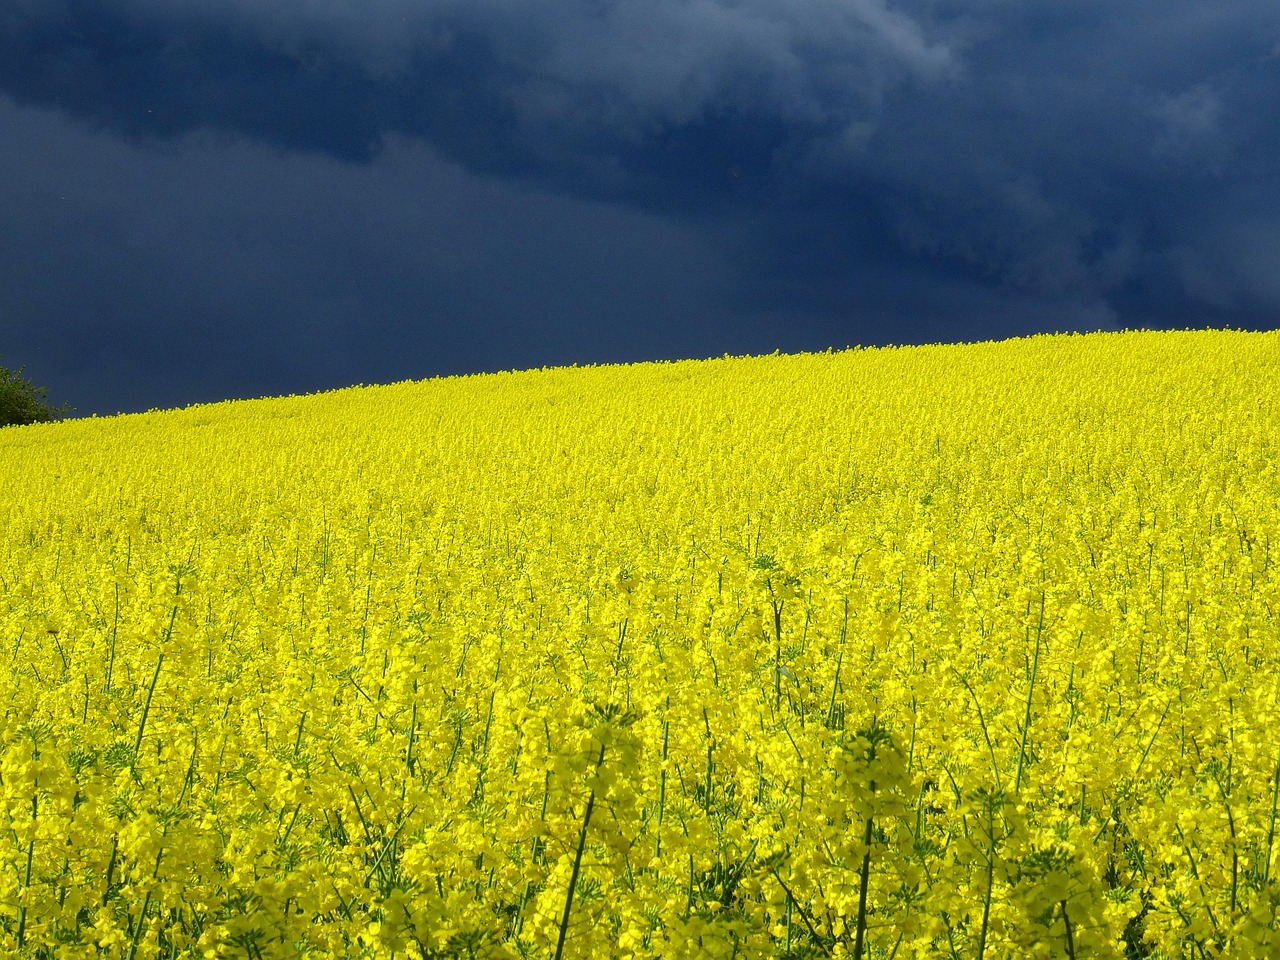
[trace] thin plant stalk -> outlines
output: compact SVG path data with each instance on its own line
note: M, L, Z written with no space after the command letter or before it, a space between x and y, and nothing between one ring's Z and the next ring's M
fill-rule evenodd
M30 889L35 837L35 827L38 814L38 796L32 796L32 835L28 843L24 876L22 889L25 893ZM23 949L25 937L25 928L27 916L27 907L24 902L19 908L18 915L17 943L19 950Z
M567 891L565 905L559 929L555 960L561 960L565 944L572 903L582 861L590 821L594 807L596 793L593 785L589 796L584 815ZM598 771L603 762L605 754L605 747L602 743L595 768Z
M1067 901L1063 900L1060 905L1065 928L1065 933L1067 953L1069 960L1075 960L1076 955L1074 945L1073 933L1071 923L1067 911Z
M1275 835L1277 804L1280 799L1280 757L1278 757L1273 784L1273 791L1267 838L1267 853L1264 864L1264 875L1263 879L1264 885L1268 883L1271 870L1271 857Z
M664 720L663 729L662 764L659 777L658 804L654 858L659 858L661 854L661 828L663 823L665 802L665 791L667 776L666 763L668 754L669 720Z
M990 912L994 879L994 860L996 843L995 838L994 815L994 804L991 797L986 798L988 845L986 860L986 886L977 955L977 960L983 960L988 936Z
M864 856L860 871L860 885L854 949L853 960L861 960L863 953L864 940L866 928L866 911L868 891L871 847L873 835L873 818L868 816L865 821L863 840L864 844ZM871 785L874 794L874 781Z
M134 773L139 756L145 728L155 689L164 659L164 654L162 650L159 655L150 681L141 716L130 763L130 774Z
M1023 725L1014 790L1015 794L1019 791L1024 768L1027 741L1031 719L1032 705L1040 652L1044 618L1045 598L1045 592L1042 588L1039 617L1036 629L1035 646L1023 721Z

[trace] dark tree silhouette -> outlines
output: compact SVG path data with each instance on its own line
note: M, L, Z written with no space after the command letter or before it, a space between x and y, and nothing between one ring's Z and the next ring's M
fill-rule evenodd
M47 387L37 387L23 376L25 366L12 371L0 365L0 427L53 421L61 418L72 410L65 404L59 407L50 407L46 399Z

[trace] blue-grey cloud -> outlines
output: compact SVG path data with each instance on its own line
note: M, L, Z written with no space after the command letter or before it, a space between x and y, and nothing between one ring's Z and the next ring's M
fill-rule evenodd
M723 308L829 331L835 318L915 312L914 340L936 328L918 318L953 312L956 330L966 329L959 305L988 311L1001 302L1044 323L1171 326L1207 322L1270 327L1280 313L1280 123L1280 8L1269 0L1081 0L1071 3L998 0L410 0L11 0L0 11L0 90L19 105L55 110L83 126L163 154L198 136L368 167L395 145L421 143L444 162L480 177L688 225L726 256Z
M303 3L273 0L19 0L0 21L0 85L20 102L49 104L132 137L162 139L200 128L224 129L286 149L321 150L348 161L370 161L390 133L425 140L468 168L548 182L558 189L695 215L808 188L811 204L848 212L851 230L882 229L909 254L946 260L1010 285L1096 298L1148 277L1176 280L1189 298L1202 291L1221 304L1271 299L1266 279L1197 259L1186 219L1215 234L1221 211L1275 180L1280 9L1267 2L1235 2L935 3L874 0L653 0L649 2L460 0ZM860 218L869 202L879 223Z

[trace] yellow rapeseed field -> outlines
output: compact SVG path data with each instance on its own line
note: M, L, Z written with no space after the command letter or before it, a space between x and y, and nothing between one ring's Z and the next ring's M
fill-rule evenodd
M0 430L0 776L0 956L31 958L735 958L1280 957L1280 473L1280 334L1213 331L1042 336L1000 343L561 369L455 378Z

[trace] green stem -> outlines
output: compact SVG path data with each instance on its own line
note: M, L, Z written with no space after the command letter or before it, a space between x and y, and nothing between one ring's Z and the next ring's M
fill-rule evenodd
M304 710L301 713L293 748L293 757L297 758L300 748L300 744L304 729L305 721L308 712Z
M975 704L980 724L988 750L996 783L997 791L1003 791L998 765L993 746L977 694L966 678L953 668L952 669L970 694Z
M783 890L787 898L788 910L788 918L792 907L799 911L801 917L813 941L826 956L832 956L832 951L826 940L818 933L806 911L783 880L777 870L773 867L772 872L775 879Z
M35 829L38 811L38 796L32 796L32 835L28 845L24 877L22 888L25 891L30 889L35 836ZM20 951L24 945L27 908L25 903L19 907L18 916L17 944Z
M559 929L555 960L561 960L565 944L572 903L584 851L589 824L594 807L596 790L592 787L586 807L567 891L565 905ZM597 772L604 761L605 748L602 744L595 768Z
M408 734L408 742L406 756L406 766L411 777L414 772L414 764L413 749L416 732L417 706L416 698L412 705L411 722Z
M106 692L110 694L116 649L116 641L119 617L119 584L116 583L115 590L114 613L112 631L109 647L109 653L106 674Z
M112 845L107 868L105 875L104 894L102 904L104 908L107 904L110 897L112 879L118 856L118 833L112 838Z
M134 960L145 917L148 910L152 892L148 891L144 898L137 922L133 930L131 938L130 948L127 956L127 960Z
M987 826L989 842L987 852L986 887L977 956L977 960L983 960L987 941L994 876L994 858L995 848L994 825L994 806L988 798L987 804L988 822Z
M158 657L148 689L141 716L130 765L130 774L134 773L139 756L145 727L158 678L165 654L162 650ZM169 628L172 629L172 620ZM176 616L176 606L174 612Z
M866 926L866 908L868 892L870 857L873 832L873 817L867 817L865 822L864 835L864 856L860 873L860 886L854 950L854 960L861 960Z
M703 712L707 735L707 752L704 782L704 795L703 800L704 812L709 814L712 802L713 743L709 723L708 711L704 707Z
M1045 593L1042 588L1040 609L1036 635L1035 648L1024 715L1022 735L1020 745L1014 792L1018 793L1023 772L1027 739L1031 720L1032 704L1040 650L1044 617L1045 599Z
M1269 877L1271 870L1271 857L1275 835L1277 804L1280 799L1280 757L1278 757L1273 784L1273 792L1267 839L1267 854L1264 869L1264 885L1269 882Z
M1068 956L1071 960L1075 960L1075 953L1072 928L1067 911L1067 901L1063 900L1061 903L1062 914L1065 927L1067 951Z
M848 610L848 599L847 595L844 599L844 620L841 631L839 643L839 650L827 715L827 725L829 729L835 728L835 710L837 693L840 685L840 677L845 643L847 632Z
M669 720L664 720L663 729L662 765L659 778L658 807L654 859L660 858L661 848L661 829L664 817L665 797L665 791L667 776L666 764L668 757Z

